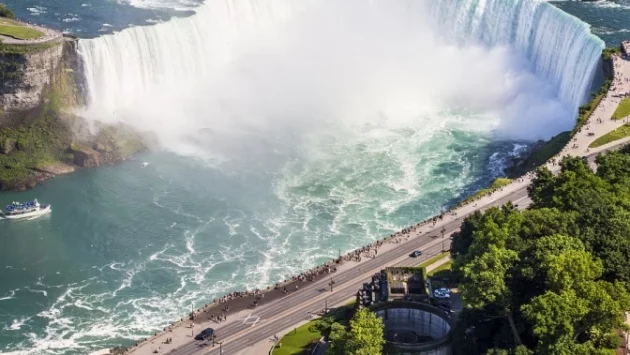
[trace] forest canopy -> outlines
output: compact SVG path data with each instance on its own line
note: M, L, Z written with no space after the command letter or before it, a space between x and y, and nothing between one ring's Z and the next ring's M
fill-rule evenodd
M601 155L596 158L597 170L593 171L585 159L572 157L562 160L560 174L554 175L546 168L540 168L528 191L532 204L528 210L520 211L510 204L471 215L463 222L461 230L453 237L454 270L460 281L460 289L466 306L455 334L455 351L467 355L473 347L476 353L504 354L610 354L621 344L618 330L626 328L624 312L630 309L630 268L628 264L630 257L630 146L620 150Z

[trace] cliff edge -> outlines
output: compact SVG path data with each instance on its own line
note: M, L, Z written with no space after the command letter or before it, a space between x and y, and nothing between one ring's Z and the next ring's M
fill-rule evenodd
M20 190L35 186L39 182L57 175L71 172L80 167L92 167L121 161L144 148L139 135L130 128L123 125L102 125L91 123L73 113L84 104L81 62L77 52L77 40L65 37L59 32L25 24L22 29L11 36L11 42L2 39L8 34L0 34L0 57L0 190ZM33 38L19 40L18 36Z

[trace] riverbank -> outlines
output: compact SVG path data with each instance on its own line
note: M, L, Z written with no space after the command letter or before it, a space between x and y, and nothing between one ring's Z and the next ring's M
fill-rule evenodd
M73 113L84 105L85 101L81 87L82 70L77 50L77 39L65 38L60 31L22 22L6 17L0 17L0 190L25 190L56 176L73 172L77 169L121 162L145 148L142 137L130 127L121 124L107 125L89 122Z
M67 68L63 66L57 70L59 74L58 79L45 88L41 98L42 105L29 110L10 113L13 117L3 128L0 124L0 190L24 190L56 176L73 172L77 169L92 167L124 161L133 154L145 149L142 138L134 130L124 125L91 125L84 119L71 112L82 104L83 100L79 95L72 77L68 73Z
M613 56L620 54L621 50L618 48L605 48L602 53L602 68L605 75L605 80L598 92L594 93L593 96L589 102L579 107L575 125L571 131L562 132L556 135L547 141L537 141L531 146L526 154L515 159L511 163L506 169L506 174L508 178L512 178L522 175L543 165L559 153L584 126L600 103L608 93L611 87L613 78Z
M520 191L524 193L526 188L534 177L533 173L529 172L516 178L513 182L492 193L480 196L472 201L444 214L426 220L357 250L345 256L350 257L357 255L370 262L385 254L389 255L402 247L401 242L405 245L417 243L420 238L430 238L430 244L435 248L441 244L450 243L445 237L453 231L442 226L459 222L466 216L478 210L505 200L506 196L510 196ZM613 126L622 122L609 120L618 105L618 99L606 92L597 106L592 108L592 114L585 121L585 129L577 131L573 139L545 164L551 170L556 172L559 168L557 162L563 157L568 155L577 156L585 156L610 148L606 145L595 151L586 149L591 141L604 134ZM169 351L179 347L192 345L190 335L194 333L194 328L188 328L182 327L190 323L182 319L155 336L138 343L130 352L136 354L149 354L159 346L165 351ZM260 316L250 317L253 311L248 308L234 314L228 314L229 322L223 323L208 322L202 323L198 330L207 326L215 327L221 332L221 328L236 328L236 324L244 320L255 322L259 322ZM337 267L337 278L341 277L340 273L347 273L356 268L365 275L369 275L371 269L365 270L366 261L359 259L355 261L348 261ZM615 67L615 78L622 82L630 76L630 62L622 61L618 56L612 60L620 65ZM196 310L195 314L221 314L222 303L212 302L203 308ZM166 347L161 343L170 337L176 339ZM323 279L319 281L319 287L325 290L327 282ZM406 254L397 255L399 261L408 258ZM219 333L220 342L225 340L225 333ZM427 231L443 231L426 236ZM279 285L280 289L284 290L285 285ZM287 289L291 288L292 284L288 283ZM301 319L295 319L296 324ZM296 289L295 294L300 294ZM369 257L374 254L375 258Z

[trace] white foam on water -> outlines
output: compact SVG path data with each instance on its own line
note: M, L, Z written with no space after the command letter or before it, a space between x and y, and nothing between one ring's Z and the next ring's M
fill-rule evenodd
M574 111L587 86L601 45L581 22L537 1L512 0L460 1L350 1L212 0L197 8L197 15L146 27L136 27L96 39L79 41L86 68L91 114L108 121L122 120L141 127L159 128L160 137L169 149L200 158L193 163L219 170L243 153L236 146L269 137L297 136L298 146L291 145L292 156L269 173L263 160L259 171L272 174L273 196L278 202L273 211L235 211L209 218L193 206L171 202L182 188L161 175L150 208L156 208L171 224L168 241L144 249L139 260L116 261L92 269L99 277L66 285L39 285L55 300L34 317L47 322L44 332L27 334L27 340L14 347L30 349L29 354L85 353L102 346L110 338L135 339L149 335L186 313L191 305L234 289L263 287L345 252L440 209L436 202L447 200L475 182L475 161L465 153L486 147L499 130L510 137L509 124L515 123L529 138L572 124ZM446 39L434 38L424 18L428 4L437 17L454 26ZM161 7L164 1L132 1L132 6ZM270 148L253 146L271 155L285 152L274 145ZM529 106L537 108L526 113L539 121L524 120L520 108ZM213 235L212 227L223 228L224 234ZM479 23L482 17L493 17L493 23ZM203 244L213 240L212 250ZM349 55L347 61L334 55ZM20 331L30 324L26 319Z
M14 298L16 292L20 290L19 287L18 289L12 290L9 291L9 295L7 296L0 297L0 301L9 300Z
M607 0L598 0L600 1L595 1L591 3L593 6L603 8L626 9L630 9L630 5L629 5L622 3L615 2Z
M47 8L43 6L33 6L35 7L30 7L26 9L31 13L31 15L36 16L47 13Z

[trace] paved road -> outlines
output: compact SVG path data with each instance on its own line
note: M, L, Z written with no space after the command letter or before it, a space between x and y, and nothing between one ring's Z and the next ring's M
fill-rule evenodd
M323 309L325 300L330 305L338 304L353 298L364 282L368 282L373 274L388 266L407 266L416 265L441 251L444 240L440 238L442 227L446 230L445 235L449 235L458 229L465 217L476 210L482 210L492 206L500 206L510 201L522 208L529 206L531 201L527 196L526 189L532 177L526 176L506 187L502 192L481 198L474 206L467 205L459 209L456 217L447 216L434 227L423 225L415 237L381 254L377 257L339 271L332 275L335 282L333 293L328 286L329 279L324 279L302 287L300 291L290 294L279 300L262 305L242 320L229 323L217 330L218 340L223 342L222 354L239 354L256 344L279 334ZM556 158L568 155L586 156L592 162L598 153L616 148L630 140L629 138L590 150L585 149L591 141L624 123L619 121L609 121L619 100L607 95L590 118L586 129L577 135L574 142L580 149L566 147ZM194 354L221 354L219 346L212 347L193 340L169 352L169 354L187 355ZM623 78L630 77L630 62L615 59L615 70L616 84L621 89L625 82ZM423 257L414 259L407 256L416 248L424 251ZM553 172L558 170L558 165L546 164ZM596 133L589 137L588 132Z
M338 304L355 296L362 284L369 281L372 275L387 266L413 266L441 252L443 241L441 237L436 238L431 236L440 236L442 228L446 228L445 239L449 243L448 235L458 230L465 216L463 215L456 218L445 217L444 223L438 225L434 228L423 227L419 237L411 239L388 251L358 265L333 275L334 285L334 292L330 292L329 279L324 279L304 287L301 290L279 300L260 307L246 320L227 325L218 331L218 341L223 341L223 354L236 354L259 342L270 338L300 321L308 318L311 313L319 312L324 308L325 300L330 304ZM180 347L169 353L181 355L200 354L219 354L220 350L218 344L213 348L209 346L203 346L199 340ZM530 204L526 189L522 188L514 193L495 201L491 206L500 206L511 200L522 208ZM423 256L419 258L411 258L407 255L417 249L423 250Z
M189 343L168 353L180 355L203 354L219 355L222 349L222 354L238 354L257 343L270 338L297 323L308 318L310 314L320 312L324 307L325 300L331 305L341 303L354 297L363 284L370 281L372 275L387 266L413 266L441 252L443 240L440 236L442 228L446 230L445 241L449 242L447 236L458 230L467 214L462 214L456 218L448 217L434 227L423 226L417 236L374 258L333 275L334 283L334 292L330 292L328 284L330 279L324 279L302 288L300 292L293 293L279 300L260 307L248 319L227 325L219 330L217 340L224 342L221 350L218 345L213 347L198 341ZM527 196L526 185L500 198L496 198L492 203L477 207L477 210L484 210L492 206L500 206L510 201L522 209L531 205L531 199ZM416 249L423 250L423 257L412 259L407 255ZM591 154L587 157L591 162L599 152ZM622 143L609 147L606 151L618 148Z

